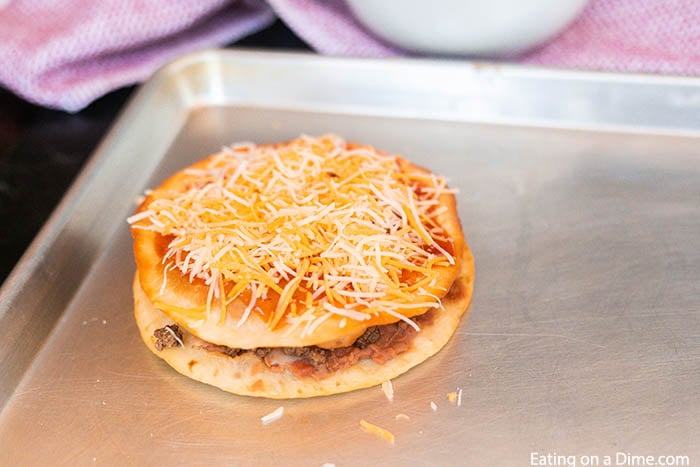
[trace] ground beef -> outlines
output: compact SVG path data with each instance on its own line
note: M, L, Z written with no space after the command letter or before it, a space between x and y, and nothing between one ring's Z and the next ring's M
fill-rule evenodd
M381 332L378 326L371 326L355 341L354 345L360 348L364 348L371 344L375 343L379 339Z
M290 356L298 357L306 361L313 366L320 366L325 364L329 355L332 351L315 346L308 346L306 347L288 347L282 348L283 353Z
M161 351L166 348L174 347L182 344L183 334L178 325L174 324L170 325L167 325L161 328L157 329L153 332L154 341L154 345L157 350Z
M398 355L410 349L416 332L407 322L400 321L390 324L370 327L350 346L331 349L326 349L316 346L271 348L263 347L249 350L243 349L234 349L227 347L203 342L202 347L207 350L220 352L233 357L248 352L252 352L258 357L273 371L281 371L285 368L278 364L273 357L273 352L278 349L285 355L297 358L293 362L285 365L293 373L300 378L310 376L320 380L336 371L348 368L363 359L370 359L379 364L383 364ZM431 324L434 319L434 310L411 319L421 327Z
M226 351L222 352L231 357L235 357L246 352L248 350L243 349L233 348L226 347ZM224 347L226 346L221 346Z
M231 357L235 357L244 353L248 352L250 350L245 349L226 347L228 346L214 344L200 339L195 337L193 339L193 343L198 346L208 351L216 352L224 354Z

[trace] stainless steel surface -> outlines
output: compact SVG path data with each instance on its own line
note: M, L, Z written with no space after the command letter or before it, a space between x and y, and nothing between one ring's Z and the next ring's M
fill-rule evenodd
M700 80L604 75L454 63L354 60L278 54L213 52L189 56L165 68L140 91L0 294L0 388L4 403L0 419L0 465L79 464L147 464L341 465L531 465L532 453L582 457L609 455L614 466L620 455L687 456L693 466L700 461L700 195ZM459 191L459 213L477 261L475 300L455 337L439 355L394 381L395 400L389 403L379 388L311 400L271 401L233 396L180 376L148 352L139 337L131 313L130 281L134 268L126 219L139 193L189 162L236 140L272 141L331 131L396 152L447 176ZM361 417L396 434L395 447L360 430ZM259 418L283 404L285 417L264 427ZM462 405L451 405L445 394L462 388Z

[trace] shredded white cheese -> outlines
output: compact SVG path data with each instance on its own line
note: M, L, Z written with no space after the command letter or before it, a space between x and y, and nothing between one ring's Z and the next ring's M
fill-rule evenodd
M338 136L329 135L317 138L303 136L287 146L278 147L243 144L231 146L198 167L185 171L182 191L156 191L141 211L127 219L133 229L153 231L170 240L163 258L162 295L170 271L178 271L191 281L200 280L210 288L204 309L179 310L198 320L215 311L221 320L228 319L224 310L235 300L243 300L247 307L236 323L244 324L261 299L274 298L278 304L273 311L266 311L268 325L272 330L281 323L299 325L298 318L311 307L315 312L304 320L304 332L311 333L323 322L318 319L327 314L342 316L341 328L347 320L364 321L384 313L399 318L418 330L418 325L404 315L411 309L441 307L434 285L440 269L454 264L449 236L439 224L437 215L444 209L438 199L449 190L444 179L431 174L401 171L397 156L387 156L370 147L351 148Z
M178 343L182 348L184 348L184 344L182 340L170 327L171 326L165 326L164 328Z
M393 385L390 379L386 381L384 381L381 385L382 390L389 401L393 401L394 397L394 392Z
M281 406L279 407L273 411L262 417L261 416L261 421L263 425L266 425L275 421L279 420L283 416L284 412L284 408L285 407Z
M438 407L436 403L433 401L430 402L430 406L432 410L433 411L437 411Z

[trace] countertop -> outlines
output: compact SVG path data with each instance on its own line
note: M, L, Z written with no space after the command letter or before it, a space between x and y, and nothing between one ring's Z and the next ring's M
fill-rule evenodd
M4 281L70 186L72 182L138 86L131 86L116 90L99 99L83 110L74 114L44 108L30 104L0 87L0 284ZM287 50L309 50L308 46L303 42L281 22L277 21L270 27L233 44L226 46L230 48L238 47Z

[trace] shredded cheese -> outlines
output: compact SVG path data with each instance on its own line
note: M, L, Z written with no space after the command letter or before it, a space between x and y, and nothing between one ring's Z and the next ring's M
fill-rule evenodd
M393 385L390 379L382 383L381 387L386 397L389 401L393 401L394 397L394 392Z
M431 400L430 405L432 411L437 411L438 407L436 403L433 400L432 402Z
M283 416L284 412L284 408L285 407L281 406L279 407L273 411L262 417L261 416L261 421L263 425L266 425L275 421L279 420Z
M361 428L365 431L383 439L391 444L395 444L395 437L390 431L368 422L363 419L359 421Z
M183 349L184 347L184 343L180 337L172 330L170 326L165 326L164 328L178 343ZM103 320L103 324L105 323Z
M163 257L162 295L167 286L167 275L176 270L192 282L198 279L209 287L205 308L183 309L160 301L163 308L199 319L214 311L222 324L228 318L226 308L235 300L247 300L244 314L236 318L238 327L245 323L254 309L262 312L258 301L273 298L273 309L266 312L268 328L275 329L282 323L302 328L304 333L311 333L331 315L340 316L340 328L349 320L363 321L385 314L405 321L418 330L417 324L405 316L405 312L418 308L442 307L438 297L425 289L434 286L439 269L454 264L449 236L439 224L436 213L441 212L439 197L450 192L443 177L401 171L397 156L387 156L370 147L351 148L338 136L329 135L317 138L304 136L283 147L238 144L225 149L202 166L185 170L182 190L159 191L141 211L127 219L133 229L152 231L171 240Z

